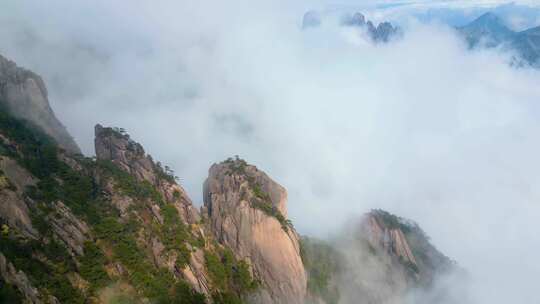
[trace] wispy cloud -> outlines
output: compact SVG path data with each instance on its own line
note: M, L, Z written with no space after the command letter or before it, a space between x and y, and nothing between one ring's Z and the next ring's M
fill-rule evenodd
M314 4L306 3L238 1L220 4L213 1L188 2L95 1L91 4L56 0L8 2L0 14L0 52L45 76L53 106L88 155L92 153L92 127L97 122L126 128L155 158L173 166L196 203L201 201L201 185L210 164L236 154L261 167L289 190L289 211L300 233L323 235L338 228L348 217L378 206L418 221L442 251L454 258L473 274L476 303L537 303L536 280L540 272L535 254L540 248L540 240L536 235L540 205L539 124L539 71L513 69L506 64L507 57L494 51L469 51L449 27L411 22L404 39L389 44L375 46L362 40L355 31L329 26L313 31L300 30L301 15Z

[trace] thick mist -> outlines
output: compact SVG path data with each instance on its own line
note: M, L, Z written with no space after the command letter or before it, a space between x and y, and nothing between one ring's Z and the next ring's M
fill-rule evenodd
M0 53L45 77L52 106L87 155L93 155L93 126L97 123L125 128L153 157L173 167L196 204L201 204L202 183L211 164L237 154L264 170L289 190L289 214L300 233L323 237L336 231L345 221L372 208L381 208L417 221L438 248L470 272L473 304L538 303L537 282L540 266L537 261L540 202L540 71L512 68L507 64L511 55L494 50L469 51L452 29L438 23L425 24L412 17L408 20L404 38L385 45L372 45L358 30L341 28L331 21L317 29L301 30L301 17L306 10L325 6L325 1L306 3L237 1L225 4L212 1L111 1L76 2L55 0L47 1L6 1L0 13ZM392 13L378 14L371 4L367 15L392 18Z

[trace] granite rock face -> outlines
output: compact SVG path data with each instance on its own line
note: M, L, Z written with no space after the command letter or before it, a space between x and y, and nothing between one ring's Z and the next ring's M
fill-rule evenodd
M0 218L14 227L17 227L23 235L33 239L37 238L39 234L32 224L29 207L26 200L23 198L22 194L26 186L35 185L35 179L23 168L12 159L4 156L0 156Z
M428 291L437 279L443 276L457 273L458 269L454 262L440 252L430 243L429 239L416 223L399 217L382 210L373 210L366 214L346 232L339 246L343 251L345 270L339 276L338 283L343 292L342 303L356 303L360 300L370 303L406 303L407 299L415 295L409 293L414 290ZM449 297L447 290L441 288L436 295L442 299ZM413 304L418 299L413 299Z
M15 63L0 55L0 104L4 106L15 116L26 120L41 128L41 130L53 138L63 148L72 153L80 153L80 149L65 127L56 117L50 106L46 87L41 77L33 72L17 66Z
M0 278L2 278L8 283L16 286L21 293L25 298L28 303L37 304L43 303L40 299L38 290L32 285L29 279L25 273L21 271L17 271L13 265L13 264L8 261L4 255L0 251Z
M303 303L306 293L307 279L300 255L299 242L299 237L286 219L286 203L287 195L285 189L271 179L263 172L239 159L230 159L219 164L214 164L209 171L209 176L204 185L204 202L211 231L219 243L231 249L238 259L247 260L251 267L254 277L262 283L262 287L257 295L251 300L256 303Z
M137 179L141 181L145 180L153 184L156 182L155 164L150 156L146 154L143 147L138 143L134 141L126 134L119 129L117 130L112 128L104 127L99 124L95 126L95 149L97 160L107 160L112 162L123 170L130 174L134 175Z
M412 287L429 285L437 275L453 267L453 263L433 247L418 225L379 210L374 210L357 222L338 246L312 246L312 249L327 248L322 255L313 250L315 259L307 263L305 246L287 217L287 191L264 172L236 157L212 166L203 187L204 205L199 213L168 167L164 168L122 129L95 126L96 160L54 148L55 155L47 154L46 162L34 162L36 153L46 151L39 141L28 144L3 124L0 137L0 283L17 290L26 303L110 303L100 298L100 292L123 286L118 292L146 303L169 296L197 296L197 303L221 303L219 296L249 304L354 303L404 303L404 294ZM5 88L26 78L43 99L30 99L47 109L45 88L40 78L9 63L0 69L16 71L7 74L16 76L6 81L0 72L1 94L13 91ZM312 281L319 270L329 274L326 290L343 297L338 301L331 301L310 289L321 286L323 280ZM360 14L356 14L350 26L374 27ZM25 124L20 124L17 131L31 139L36 129L26 130ZM329 265L337 266L330 273L324 268Z
M174 203L184 220L189 223L196 223L200 218L198 211L193 205L185 190L175 182L173 177L169 174L146 153L142 145L134 141L126 134L121 130L102 126L98 124L95 127L95 146L96 156L98 160L110 161L124 171L135 177L140 181L149 183L157 188L166 201ZM112 189L112 185L109 185L110 191L116 198L113 203L116 203L122 211L130 206L130 198L121 196Z
M65 243L67 248L72 254L83 255L84 242L88 240L89 229L87 224L82 220L76 217L66 205L60 201L58 201L53 203L54 213L48 216L48 220L55 234Z
M390 226L376 213L373 212L366 215L362 222L362 232L369 242L371 246L381 250L387 254L396 257L404 262L417 266L416 260L402 230L398 227Z

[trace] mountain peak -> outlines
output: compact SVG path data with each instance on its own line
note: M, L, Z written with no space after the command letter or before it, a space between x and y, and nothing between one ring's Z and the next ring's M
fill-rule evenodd
M345 16L342 21L342 25L347 26L365 28L365 29L370 37L374 42L387 42L393 37L399 34L399 27L395 27L389 22L382 22L375 26L372 21L367 20L363 14L358 12L350 16Z
M14 62L0 55L0 105L4 106L11 114L18 118L28 121L37 126L44 132L51 137L64 149L73 153L80 154L81 152L75 141L68 132L65 127L57 118L49 103L47 90L44 82L40 76L31 71L24 68L20 67Z
M204 185L204 205L207 211L207 221L215 238L220 244L230 248L238 260L248 260L257 278L262 284L262 289L258 291L259 304L280 303L302 304L306 293L307 280L300 254L299 238L287 217L286 210L287 193L285 189L262 171L237 157L214 165L210 168L208 177Z
M468 24L458 28L458 30L465 36L470 48L480 45L488 47L494 47L510 39L515 33L506 26L503 20L493 13L487 12Z
M477 21L492 22L502 22L502 21L498 16L493 13L489 12L487 12L485 13L476 19Z
M481 31L494 33L503 34L511 33L512 32L506 25L503 19L496 15L490 12L487 12L476 19L467 25L462 28L467 29L481 30Z

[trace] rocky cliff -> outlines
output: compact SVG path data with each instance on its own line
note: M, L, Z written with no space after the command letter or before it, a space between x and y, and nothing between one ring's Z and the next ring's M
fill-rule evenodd
M97 160L100 161L110 162L125 172L134 177L140 182L145 182L156 188L165 200L174 204L175 208L180 212L182 218L186 223L193 224L198 222L200 218L199 213L193 205L185 190L176 182L174 174L168 167L163 167L159 162L155 163L150 155L147 155L142 145L132 140L128 134L121 129L116 128L105 128L98 124L95 127L95 148ZM118 202L119 209L124 210L129 206L130 202Z
M381 210L373 210L352 223L334 239L326 242L307 238L302 239L303 256L309 276L308 285L312 303L341 303L345 304L362 303L377 304L426 303L425 294L431 291L439 278L460 271L455 263L438 251L429 241L426 235L414 222L396 216ZM434 298L442 301L450 296L449 291L444 288L436 288Z
M302 303L306 294L306 276L300 255L299 238L287 217L286 205L287 194L284 188L269 178L265 173L237 158L213 165L210 169L209 176L204 185L204 205L206 209L210 228L216 239L219 243L231 249L237 258L248 261L255 278L261 282L262 287L254 298L256 303Z
M369 246L375 249L376 252L386 255L391 258L393 262L397 262L406 270L408 275L417 283L421 285L427 286L432 283L437 275L451 270L455 267L455 263L436 249L430 242L428 238L421 228L414 222L398 217L382 210L375 210L365 215L359 226L359 231L358 235L368 242Z
M88 158L62 147L49 131L20 117L34 117L32 113L15 114L10 110L0 107L0 303L192 303L196 304L343 303L400 303L412 288L428 288L437 276L455 265L432 246L418 225L379 210L371 212L332 242L299 237L287 215L287 191L264 172L237 157L211 166L203 188L204 206L198 211L170 168L155 161L125 130L97 125L95 129L96 158ZM27 76L16 79L31 79L29 86L45 87L29 71ZM35 107L22 108L34 112Z
M73 153L80 153L80 149L62 124L56 117L50 106L48 99L48 93L45 85L41 77L34 73L18 66L13 62L0 55L0 104L7 108L14 116L24 119L38 126L47 134L56 140L60 146Z
M233 255L230 248L216 242L210 228L202 221L199 213L169 168L153 161L140 144L134 141L122 129L95 126L96 159L91 159L68 153L39 129L28 124L0 109L0 200L0 301L39 303L114 303L128 299L129 303L242 303L260 287L252 277L250 264L245 260Z

